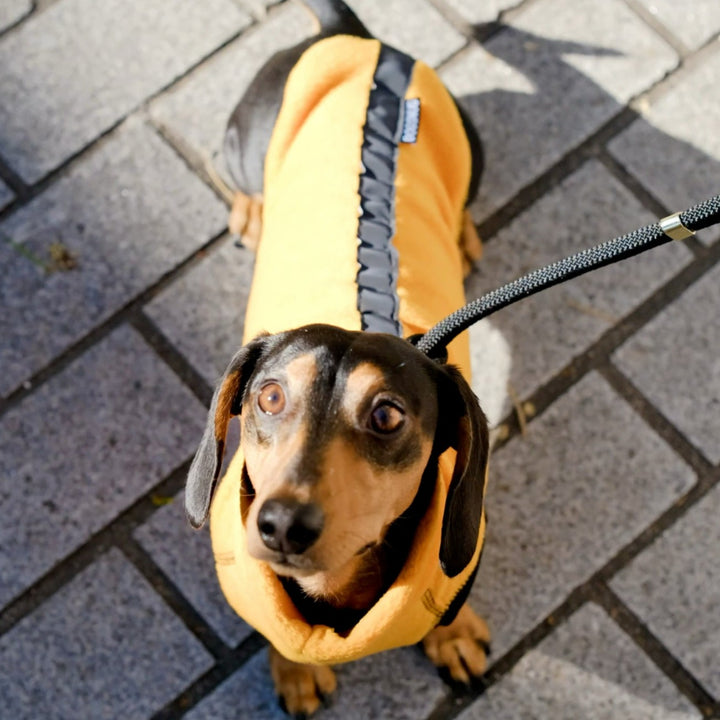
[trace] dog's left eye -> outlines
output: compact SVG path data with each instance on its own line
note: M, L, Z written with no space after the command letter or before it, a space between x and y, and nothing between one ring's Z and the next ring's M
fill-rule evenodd
M399 408L393 404L388 402L381 402L372 411L369 418L369 425L371 429L380 434L387 434L392 433L400 429L404 422L405 418L404 412Z
M269 415L275 415L281 413L285 406L285 396L282 387L277 383L269 383L262 388L258 397L258 405L263 412Z

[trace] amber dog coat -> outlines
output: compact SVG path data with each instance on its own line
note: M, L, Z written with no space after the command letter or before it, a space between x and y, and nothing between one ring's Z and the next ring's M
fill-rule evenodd
M290 73L265 162L263 229L245 324L245 341L264 331L274 333L321 321L351 330L382 331L404 336L423 332L464 303L459 236L471 175L471 149L455 102L431 68L373 40L338 36L320 41L305 52ZM289 599L279 580L266 564L251 558L246 551L246 535L239 509L243 454L237 453L217 491L211 510L211 533L220 584L232 608L289 659L307 663L326 664L344 662L387 649L419 642L441 619L448 620L457 612L475 573L486 529L483 518L473 559L456 577L447 578L438 561L444 504L455 458L452 449L441 456L434 492L406 562L395 582L347 634L339 635L331 627L308 624ZM469 376L468 338L461 336L449 346L449 360Z

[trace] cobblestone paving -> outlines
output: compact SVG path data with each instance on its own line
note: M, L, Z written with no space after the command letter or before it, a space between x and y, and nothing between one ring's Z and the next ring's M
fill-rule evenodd
M282 718L270 684L264 640L229 611L216 585L206 532L191 533L182 514L182 486L216 378L240 342L253 256L233 244L224 229L226 209L207 169L217 158L226 116L265 58L313 32L309 16L289 0L192 0L4 0L0 13L0 718L27 718ZM487 401L506 431L493 460L487 549L469 602L487 617L495 636L486 682L465 694L446 684L416 648L404 648L338 668L339 690L334 706L320 711L319 720L338 718L568 718L720 719L720 243L717 229L544 293L502 313L471 335L479 393L495 348L511 351L510 384L528 425L496 399ZM633 229L720 192L720 2L712 0L352 0L351 5L376 35L435 65L475 121L486 144L487 168L473 213L486 242L486 254L467 281L472 297L543 263Z

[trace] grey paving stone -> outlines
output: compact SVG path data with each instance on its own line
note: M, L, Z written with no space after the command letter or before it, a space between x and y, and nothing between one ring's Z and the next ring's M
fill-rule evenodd
M720 174L720 136L716 130L720 123L720 90L717 79L720 74L720 44L716 43L716 50L707 60L682 75L669 91L656 100L649 101L643 105L643 116L609 144L609 150L641 183L673 212L683 210L708 198L717 193ZM720 230L714 228L699 234L700 239L708 243L720 237Z
M720 5L714 0L694 0L685 3L679 4L673 0L639 0L640 3L690 49L695 49L701 46L720 30Z
M493 318L492 320L485 319L472 326L469 331L472 377L472 387L492 428L497 427L506 416L512 407L508 395L508 385L510 381L514 359L512 349L508 339Z
M0 209L4 208L9 202L13 199L14 195L10 189L0 180Z
M171 503L157 511L150 521L136 531L134 535L184 595L205 618L225 642L233 647L251 633L251 628L238 617L225 601L217 581L214 562L207 527L199 532L191 528L185 515L183 494L181 492Z
M0 6L0 31L2 31L20 19L32 10L32 4L31 0L4 0Z
M267 9L283 1L284 0L233 0L238 6L260 20L264 19Z
M133 330L122 326L0 418L0 506L4 520L0 528L0 605L5 604L106 524L191 455L203 429L205 410Z
M0 242L0 265L5 269L0 291L0 335L4 340L0 349L0 394L6 394L98 323L102 322L219 232L226 224L226 208L154 132L132 118L99 148L46 191L0 224L1 235L47 262L52 244L60 242L77 258L78 267L72 271L48 273L6 242Z
M486 150L486 168L478 199L472 207L478 221L506 203L519 190L532 181L619 111L630 98L652 85L678 63L676 54L619 0L609 0L599 3L588 0L539 0L514 18L511 26L489 40L484 49L474 47L455 58L440 75L467 109L478 128Z
M349 664L336 667L338 675L338 687L331 709L320 709L313 717L319 720L365 720L369 718L380 720L413 720L427 716L444 695L444 687L435 669L417 648L405 648L375 655ZM262 651L220 686L216 691L190 711L185 717L189 720L233 720L246 717L255 720L284 720L288 716L279 709L270 677L266 651Z
M521 4L521 0L491 0L480 3L475 0L445 0L445 2L471 23L478 24L492 22L496 20L501 12Z
M212 386L224 371L230 359L242 344L245 312L254 263L254 255L243 248L238 248L228 241L170 286L146 307L146 312Z
M720 557L717 551L720 541L720 488L716 488L664 533L611 582L612 586L651 630L681 662L716 698L720 698L720 667L717 660L720 655Z
M156 123L182 139L204 158L211 158L221 147L226 124L233 109L262 65L278 50L295 45L313 32L312 16L297 4L293 3L277 9L261 24L253 28L201 66L180 83L151 104L149 113ZM222 160L217 160L218 169L222 171Z
M149 3L142 0L129 0L98 3L93 0L65 0L52 6L0 41L0 96L13 100L0 105L0 153L26 181L33 183L78 151L149 96L168 84L247 24L251 19L229 0L210 0L200 3L189 0L161 0Z
M530 426L526 437L517 437L495 454L492 461L488 499L488 536L479 575L471 594L472 606L488 619L493 635L493 647L498 658L566 598L570 591L589 577L693 485L695 475L595 373L581 381Z
M512 349L512 385L519 395L525 397L563 369L568 363L647 298L692 258L690 253L681 243L672 243L558 286L501 311L491 319ZM656 220L634 197L597 162L591 161L543 197L486 244L484 255L466 284L467 297L475 298L532 270ZM474 365L476 377L484 372L480 358Z
M213 664L213 659L162 602L145 580L122 556L118 550L113 549L103 556L44 604L0 639L0 695L3 699L3 717L19 720L42 717L51 720L86 717L111 720L122 717L149 717Z
M349 0L347 2L375 37L423 61L432 66L436 66L465 45L465 38L453 28L427 0L394 0L390 3L385 0Z
M556 720L614 720L618 718L632 718L636 720L688 720L701 717L701 713L690 704L636 645L611 622L605 613L594 604L582 608L535 649L530 651L508 675L459 716L460 720L487 718L497 720L523 718L552 718Z
M720 329L717 322L717 310L720 305L720 266L694 285L618 350L614 357L615 363L669 420L714 463L720 462Z

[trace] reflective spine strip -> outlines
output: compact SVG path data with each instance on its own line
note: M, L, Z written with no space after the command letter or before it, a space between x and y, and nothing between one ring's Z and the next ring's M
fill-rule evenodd
M395 234L395 180L397 168L398 146L403 129L404 96L411 79L414 61L408 56L382 44L370 92L361 153L362 170L360 176L359 189L361 214L358 229L358 260L360 267L357 275L358 303L363 330L403 335L399 318L399 300L397 292L398 258L392 241Z

